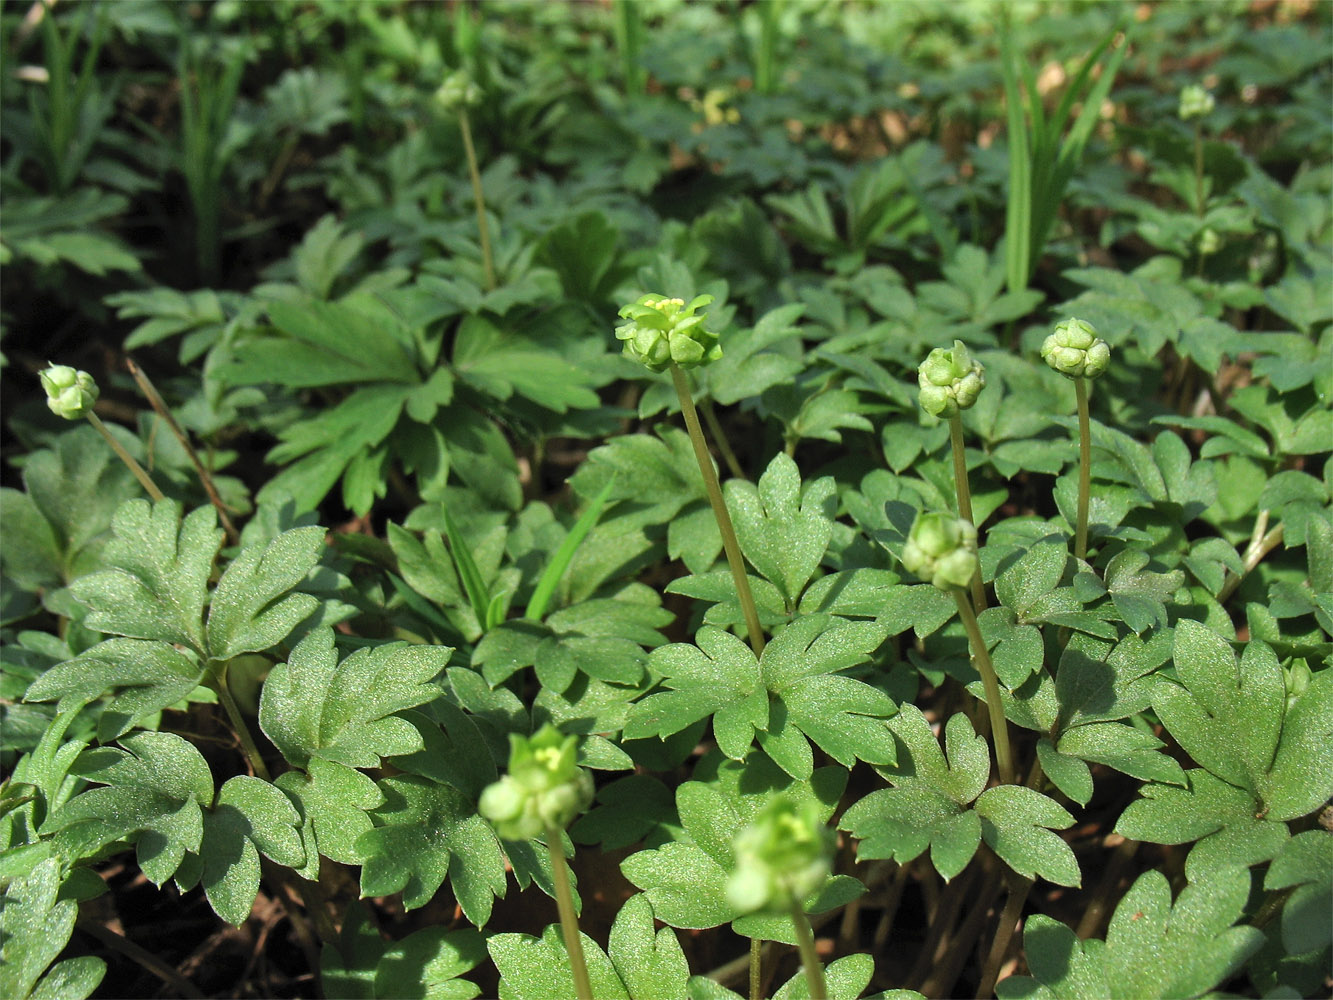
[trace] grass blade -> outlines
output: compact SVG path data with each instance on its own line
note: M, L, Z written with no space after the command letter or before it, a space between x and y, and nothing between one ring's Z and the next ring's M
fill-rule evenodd
M457 572L466 592L480 627L485 630L491 599L488 589L483 582L479 571L466 546L461 535L446 506L442 506L445 526L450 551Z
M543 573L531 598L524 617L539 622L544 616L551 598L568 567L578 547L589 532L594 527L607 500L616 482L617 476L612 476L577 521L556 551Z
M1009 151L1009 187L1006 211L1006 277L1009 290L1014 292L1026 289L1030 273L1031 237L1031 163L1028 130L1024 115L1022 94L1018 78L1017 61L1008 29L1002 33L1002 55L1001 64L1006 95Z

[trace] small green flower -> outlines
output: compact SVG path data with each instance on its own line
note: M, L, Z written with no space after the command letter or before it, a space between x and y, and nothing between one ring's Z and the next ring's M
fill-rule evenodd
M1212 94L1199 85L1192 84L1184 87L1180 94L1178 115L1183 120L1206 116L1215 108L1215 102Z
M62 365L53 365L38 374L47 396L47 403L52 412L68 420L75 420L85 417L92 409L99 395L99 389L92 376L86 372Z
M726 886L727 899L737 911L746 912L764 909L786 910L794 901L798 902L822 886L830 871L834 842L832 831L821 821L818 804L810 800L799 802L780 794L762 808L751 823L737 832L733 840L735 866Z
M714 297L700 294L686 304L682 299L650 294L619 310L619 316L631 321L615 330L616 337L624 343L624 356L642 363L652 371L663 372L674 362L682 368L696 366L722 357L718 335L705 330L706 313L695 313L698 309L711 303Z
M1041 356L1051 368L1070 378L1097 378L1107 369L1110 358L1110 347L1096 335L1096 330L1085 321L1070 318L1057 325L1053 333L1046 338L1041 348Z
M577 764L577 737L564 734L549 722L530 738L510 734L511 750L508 773L483 791L478 806L481 815L491 821L500 837L509 840L528 840L544 833L550 825L563 829L591 803L594 791L591 775Z
M481 91L466 70L460 69L450 74L435 94L436 101L442 105L446 111L453 112L477 105L481 99Z
M1220 236L1210 227L1206 227L1199 232L1197 240L1197 249L1200 256L1209 256L1218 252L1221 248L1222 242Z
M984 367L972 357L964 342L955 339L952 349L933 349L918 369L921 407L934 416L948 418L973 405L985 385Z
M942 591L967 587L978 567L976 528L969 521L944 513L921 513L915 520L902 554L902 562L905 568L921 579L927 580Z

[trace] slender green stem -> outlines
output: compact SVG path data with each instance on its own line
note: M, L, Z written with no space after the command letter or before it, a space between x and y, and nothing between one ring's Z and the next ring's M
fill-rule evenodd
M757 938L751 938L749 953L749 1000L762 1000L762 942Z
M1001 915L995 938L983 968L983 975L978 987L977 997L992 997L999 972L1015 933L1022 910L1034 881L1014 874L1010 883L1008 899Z
M90 409L85 415L94 428L102 435L115 453L129 469L154 501L161 501L165 497L143 468L124 448L111 434L105 425Z
M1081 561L1086 558L1088 543L1088 525L1090 482L1090 423L1087 380L1083 378L1075 378L1075 384L1079 425L1079 455L1080 459L1079 472L1075 557Z
M699 407L710 432L717 444L719 450L731 476L736 479L746 479L745 474L718 420L711 400L705 397Z
M576 917L566 862L561 846L561 833L554 825L548 825L546 833L547 845L550 857L563 938L569 958L577 1000L594 1000L586 964Z
M1002 782L1008 784L1015 783L1015 773L998 680L975 614L965 592L957 588L954 592L959 613L969 637L974 662L983 680L996 757Z
M722 538L723 544L747 627L750 643L757 658L762 654L765 641L734 528L723 498L720 485L707 446L684 372L673 363L670 370L696 457Z
M949 418L949 424L957 500L959 515L970 523L976 525L972 507L965 453L961 415L956 413ZM971 583L972 599L978 612L986 609L987 604L979 563Z
M1203 157L1202 124L1201 120L1196 120L1194 132L1194 160L1195 182L1195 209L1199 219L1204 217L1204 168Z
M210 501L217 511L222 525L231 544L238 544L240 539L239 533L232 522L226 508L217 491L210 475L187 436L148 377L132 360L127 358L126 362L128 369L145 397L158 415L166 422L168 427L181 445L192 463Z
M816 953L813 935L809 920L799 902L794 899L791 904L791 915L793 920L799 949L811 1000L827 1000L828 992L823 967Z
M269 772L250 730L232 694L224 671L217 679L215 689L234 730L240 740L245 754L255 775L266 781L271 780Z
M459 124L467 160L478 220L480 245L482 253L486 291L494 290L496 281L488 228L483 190L468 117L466 110L459 108Z
M1242 560L1242 571L1239 575L1229 574L1217 596L1218 603L1224 603L1229 599L1246 576L1284 539L1284 523L1280 523L1270 531L1263 533L1268 523L1269 511L1263 510L1256 521L1255 532Z

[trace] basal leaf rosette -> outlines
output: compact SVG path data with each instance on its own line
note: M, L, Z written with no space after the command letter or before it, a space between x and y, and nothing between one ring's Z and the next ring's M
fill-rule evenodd
M737 833L732 842L735 865L726 887L728 902L739 911L746 913L761 910L785 911L796 901L804 899L823 885L830 871L834 843L832 831L822 822L818 803L812 800L796 801L780 794L758 812L752 822Z
M902 553L902 562L905 568L923 580L927 580L939 589L948 591L967 587L978 567L976 527L968 521L945 513L922 513L916 518Z
M1110 349L1106 342L1100 338L1092 325L1079 319L1071 318L1060 323L1045 340L1041 348L1041 355L1050 367L1069 378L1095 378L1101 375L1109 365Z
M966 344L955 339L952 349L939 348L932 350L924 362L918 367L919 397L921 407L934 416L948 418L974 405L985 384L984 367L971 356Z
M722 356L718 335L705 329L706 314L696 311L714 301L711 295L698 295L687 304L683 299L649 294L620 309L619 316L630 321L615 330L616 338L624 342L624 355L643 364L654 372L666 371L672 363L684 368L692 367L716 360Z
M90 373L62 365L52 365L38 375L47 396L47 406L56 414L68 420L77 420L86 416L92 409L99 395L99 388Z
M509 840L528 840L545 833L551 826L562 830L592 803L594 791L591 775L577 764L577 737L564 735L549 722L531 737L510 734L511 752L508 773L483 791L478 808L481 815L492 823L500 837Z

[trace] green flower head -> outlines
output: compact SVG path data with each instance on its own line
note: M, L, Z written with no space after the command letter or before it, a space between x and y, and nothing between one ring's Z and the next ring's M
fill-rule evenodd
M491 821L500 837L509 840L528 840L545 833L550 826L563 829L591 803L594 791L591 776L577 764L577 737L564 734L548 723L530 738L511 733L511 752L508 773L483 791L479 803L479 814Z
M762 808L750 824L740 830L732 841L735 865L726 887L727 899L736 910L743 912L767 909L785 910L794 902L798 902L822 886L830 871L834 842L833 832L821 821L818 803L810 800L799 802L780 794Z
M481 91L466 70L460 69L450 74L435 94L435 99L447 111L452 112L479 104L481 97Z
M1110 357L1110 347L1098 337L1095 329L1085 321L1071 318L1060 323L1041 345L1041 355L1050 367L1069 378L1097 378L1108 368Z
M969 521L944 513L921 513L915 520L902 554L902 562L905 568L923 580L927 580L941 590L953 590L967 587L976 572L978 565L976 528Z
M1178 114L1182 120L1205 116L1213 110L1215 103L1213 95L1199 85L1190 84L1184 87L1180 94Z
M624 355L643 364L655 373L665 371L673 363L683 368L695 366L716 360L722 356L718 335L705 330L706 314L695 312L714 301L711 295L698 295L687 304L681 299L649 294L622 308L618 315L630 321L615 330L616 337L624 343Z
M952 349L933 349L918 369L921 407L934 416L948 418L973 405L985 385L984 367L972 357L964 342L955 339Z
M76 420L88 415L99 395L99 389L92 376L86 372L62 365L53 365L38 374L47 396L47 406L56 414L66 419Z

